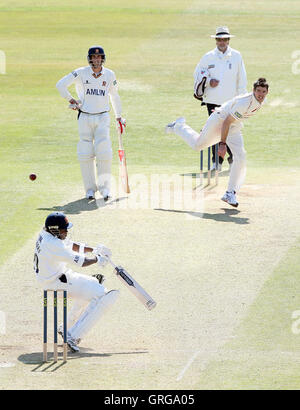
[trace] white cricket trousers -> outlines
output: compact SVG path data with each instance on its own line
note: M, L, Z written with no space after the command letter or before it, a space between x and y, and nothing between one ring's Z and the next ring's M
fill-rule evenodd
M218 143L221 141L221 128L224 120L216 110L208 119L200 133L200 134L184 123L177 122L174 128L175 134L181 136L186 143L193 149L196 151L200 151ZM244 146L243 137L240 130L231 126L226 141L233 155L233 162L231 166L228 186L227 190L238 192L243 184L246 174L246 153Z
M114 290L108 292L106 288L95 278L87 275L76 273L71 270L67 270L64 274L66 278L66 282L63 282L59 279L47 284L40 283L44 290L66 290L68 297L72 298L73 303L72 307L68 313L67 324L68 333L75 339L81 339L87 334L100 318L116 300L120 292Z
M110 117L108 112L102 114L92 115L81 113L78 119L78 123L79 141L77 145L77 153L82 175L85 192L92 189L95 193L98 189L103 196L110 194L111 178L112 147L109 134L110 126ZM96 181L95 172L95 157L96 159L97 175L98 181Z

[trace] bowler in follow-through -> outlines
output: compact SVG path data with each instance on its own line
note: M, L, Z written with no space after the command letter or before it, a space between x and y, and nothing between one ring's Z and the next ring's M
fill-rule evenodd
M226 143L233 154L233 163L230 172L229 181L227 190L221 199L234 207L238 206L236 195L244 181L246 173L246 152L244 148L244 143L241 131L244 120L254 115L261 107L268 92L269 86L265 78L260 78L253 84L253 92L243 95L235 97L223 104L213 112L206 122L202 130L198 133L185 123L185 119L182 117L173 122L168 124L165 129L167 133L174 133L182 137L189 146L196 151L200 151L220 142L219 151L219 155L224 158L226 151Z

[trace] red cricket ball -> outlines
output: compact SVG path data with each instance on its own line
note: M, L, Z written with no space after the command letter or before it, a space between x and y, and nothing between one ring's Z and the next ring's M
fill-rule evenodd
M29 175L30 180L34 181L37 177L36 174L33 173Z

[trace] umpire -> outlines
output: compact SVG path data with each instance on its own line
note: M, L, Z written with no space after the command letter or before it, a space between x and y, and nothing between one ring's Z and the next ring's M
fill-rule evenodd
M202 104L207 106L209 116L216 107L221 106L224 102L229 100L238 95L247 93L247 78L244 63L240 52L234 49L229 46L230 38L235 36L230 34L228 27L217 27L215 35L210 36L216 39L216 48L203 56L197 65L194 73L195 89L195 97L202 100ZM212 151L212 160L213 164L212 169L216 169L215 150L214 145ZM233 160L231 151L227 145L227 151L229 155L228 161L230 165ZM223 158L219 157L219 170L221 170ZM197 86L201 83L201 87Z

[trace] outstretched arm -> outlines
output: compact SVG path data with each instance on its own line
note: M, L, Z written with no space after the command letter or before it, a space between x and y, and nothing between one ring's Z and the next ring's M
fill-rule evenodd
M79 253L92 253L94 249L94 248L86 246L85 245L80 243L76 243L74 242L72 246L72 250Z
M106 255L110 256L112 254L111 253L110 249L101 244L97 246L97 248L86 246L82 243L73 243L72 245L72 249L74 252L81 253L92 253L96 255L92 258L84 258L84 263L83 261L82 267L86 267L91 265L97 263L102 267L106 265L107 263L107 259Z
M98 262L98 258L96 256L93 258L85 258L83 263L82 267L86 267L89 266Z

